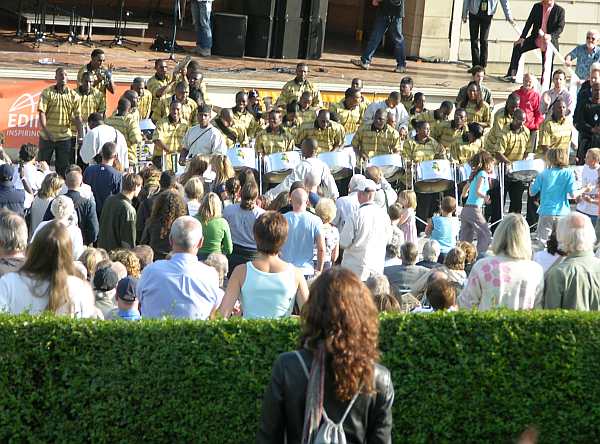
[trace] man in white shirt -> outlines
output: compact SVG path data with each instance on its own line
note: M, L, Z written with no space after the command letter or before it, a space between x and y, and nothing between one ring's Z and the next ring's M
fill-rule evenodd
M197 115L198 117L198 124L190 128L185 135L182 142L182 149L179 161L180 165L185 165L186 159L191 158L201 154L226 154L227 150L227 145L221 132L210 123L211 113L211 109L209 105L204 104L198 107Z
M320 177L320 184L324 190L325 197L337 199L339 195L338 189L329 167L322 161L316 157L318 146L317 141L312 138L308 138L303 141L301 146L302 154L304 158L284 180L284 181L265 193L269 197L274 198L282 192L289 191L292 184L297 181L304 182L305 178L310 174L316 177Z
M339 232L341 232L347 220L354 218L360 205L358 201L358 186L362 181L366 179L364 175L359 174L355 174L350 180L348 188L349 190L349 195L338 198L336 202L336 215L332 223L334 225L338 228Z
M117 158L126 171L129 166L127 141L121 132L111 126L105 124L101 113L92 113L88 118L88 125L90 129L84 138L80 151L81 158L87 165L91 164L100 163L100 158L94 159L96 156L100 156L103 145L108 142L114 142L117 148Z
M400 99L400 92L394 91L389 94L388 99L383 101L375 102L368 106L364 114L363 121L363 125L371 125L374 120L376 112L380 109L383 109L392 114L396 123L395 129L399 132L402 127L407 131L410 117Z
M341 265L351 270L363 281L375 274L383 274L385 261L386 245L391 239L392 232L390 219L385 209L379 207L373 202L378 186L370 179L361 180L357 187L358 192L357 196L360 206L355 216L346 221L340 233L340 247L345 249Z

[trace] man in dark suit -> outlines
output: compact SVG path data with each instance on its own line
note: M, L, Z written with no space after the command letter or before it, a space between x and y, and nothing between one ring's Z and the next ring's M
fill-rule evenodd
M565 26L565 10L553 0L543 0L534 5L530 13L520 38L515 43L512 54L511 61L507 74L502 80L514 82L520 59L523 53L539 48L542 53L542 65L545 61L547 44L549 40L558 50L559 46L558 40ZM531 33L528 38L526 36L531 29Z

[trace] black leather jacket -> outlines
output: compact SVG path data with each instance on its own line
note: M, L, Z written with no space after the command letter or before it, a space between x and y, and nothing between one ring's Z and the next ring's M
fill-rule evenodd
M280 354L274 364L271 381L266 390L263 405L261 422L257 437L257 443L262 444L268 443L281 444L285 442L284 435L287 435L287 444L300 444L304 422L305 399L307 380L297 356L292 352ZM359 395L344 423L344 429L348 444L370 443L369 444L391 443L392 417L392 408L394 392L389 370L379 364L375 367L375 385L376 393L372 395ZM332 375L325 373L325 397L324 408L330 419L336 423L340 420L349 402L342 402L336 399ZM304 349L300 351L309 370L312 362L312 353Z

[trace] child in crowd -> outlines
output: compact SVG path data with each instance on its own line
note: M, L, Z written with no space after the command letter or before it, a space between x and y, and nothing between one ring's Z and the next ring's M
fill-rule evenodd
M440 249L440 254L438 258L438 262L443 263L445 256L451 249L455 247L460 228L460 222L454 214L456 209L456 198L449 196L442 198L441 207L441 215L434 215L429 221L425 230L426 234L433 240L439 241Z
M200 206L200 202L204 194L204 184L202 178L199 176L194 176L187 181L184 187L184 202L186 203L188 210L188 214L191 216L195 216L197 213Z
M220 192L219 195L223 203L223 207L240 202L240 197L241 185L239 179L234 177L225 180L224 191Z
M470 162L472 168L472 172L467 184L464 187L462 191L462 199L466 198L466 202L462 210L460 217L461 224L458 238L462 241L473 242L475 233L477 237L477 252L481 254L486 252L491 242L492 234L483 214L482 207L484 203L490 204L490 198L487 194L489 187L489 175L492 174L494 166L494 158L488 153L483 151L473 156Z
M591 184L593 187L589 194L582 194L578 199L576 210L589 216L593 225L596 225L599 210L597 200L600 163L600 148L592 148L587 151L585 159L585 164L582 168L580 182L583 187L587 186Z
M411 190L402 190L398 197L397 203L401 206L402 210L398 225L404 234L404 242L411 242L417 244L418 240L416 224L416 212L417 202L416 193Z
M388 209L388 216L390 217L392 228L392 235L391 240L389 243L397 248L397 251L400 251L400 248L405 241L404 233L400 227L399 228L399 224L402 214L402 207L397 204L392 204Z
M98 265L93 278L93 287L95 298L95 305L102 313L104 317L115 307L114 299L115 293L115 289L119 280L116 272L111 267L112 263L109 261L101 261Z
M580 190L576 190L574 171L568 168L569 162L569 157L567 149L549 149L546 154L547 163L549 166L537 176L529 191L530 195L534 196L539 193L540 195L540 205L538 209L539 219L537 229L537 239L545 244L551 234L553 226L557 224L560 218L570 213L569 197L576 198L583 193L592 190L592 185L590 184Z
M137 321L141 319L141 315L138 308L139 305L136 293L137 279L128 276L118 282L116 289L116 299L117 307L106 314L105 319L110 320L116 320Z
M210 167L215 176L213 181L211 190L218 194L225 190L225 185L227 181L235 176L235 172L230 160L226 155L213 155L210 159Z
M331 268L335 263L339 255L339 232L337 228L331 224L336 215L336 206L333 200L328 198L321 198L315 208L317 216L322 220L321 232L324 238L325 244L324 270ZM316 262L316 249L314 255L314 259Z

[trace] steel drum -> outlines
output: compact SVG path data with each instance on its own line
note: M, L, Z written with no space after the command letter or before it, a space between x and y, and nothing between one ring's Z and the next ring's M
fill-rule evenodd
M351 148L345 148L339 151L324 152L319 154L318 158L328 165L335 180L340 180L352 176L356 165L356 157L353 149Z
M512 162L511 169L509 176L513 179L522 181L527 182L532 182L539 173L545 169L545 163L543 159L528 159Z
M404 164L402 159L399 154L388 154L384 155L373 156L368 162L367 166L375 166L379 167L384 177L389 181L394 181L398 180L403 176L404 168Z
M455 179L453 167L450 161L446 160L432 160L430 161L423 161L416 166L416 176L415 191L422 193L437 193L445 191L452 187Z
M289 151L285 152L279 152L264 156L264 180L268 183L281 183L301 161L301 156L299 152L295 151Z
M250 168L258 171L258 161L256 157L255 151L253 148L243 147L234 148L228 149L226 154L231 162L234 169Z

